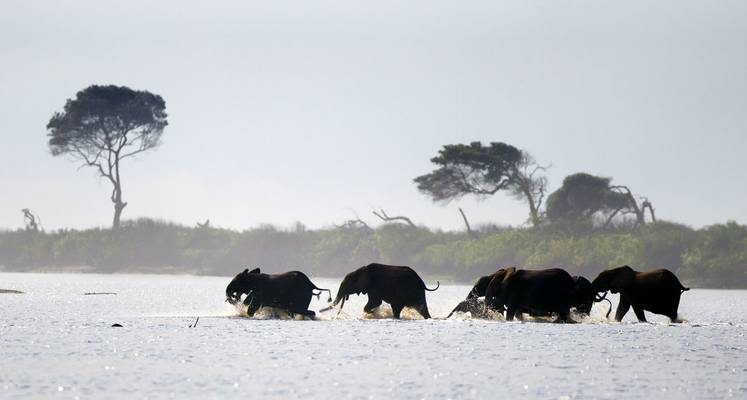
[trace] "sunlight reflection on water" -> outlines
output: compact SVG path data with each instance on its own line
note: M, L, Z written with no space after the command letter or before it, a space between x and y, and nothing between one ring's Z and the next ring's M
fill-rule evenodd
M0 398L56 397L69 398L194 396L223 399L230 396L283 398L382 397L462 398L517 396L536 398L706 398L747 398L747 291L693 290L684 294L680 312L689 322L671 325L666 318L649 314L650 324L635 323L632 311L621 324L604 320L607 305L595 305L592 316L578 324L488 321L470 319L464 315L442 320L469 290L466 286L444 285L436 292L427 294L432 320L422 321L381 319L391 315L390 307L383 307L370 316L361 315L366 296L351 296L339 318L336 309L319 315L321 321L241 318L235 308L223 301L228 278L177 276L47 274L0 274L2 286L27 292L22 295L0 295L0 341ZM337 280L312 278L320 287L337 288ZM82 296L89 291L116 291L113 296ZM313 299L311 310L319 310L329 303ZM414 311L404 311L405 316L420 319ZM123 328L110 328L113 323L122 323ZM189 329L199 315L198 327Z

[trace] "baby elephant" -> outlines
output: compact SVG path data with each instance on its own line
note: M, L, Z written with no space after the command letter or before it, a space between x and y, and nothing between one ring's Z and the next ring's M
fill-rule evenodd
M368 294L368 301L364 308L365 312L369 313L385 301L391 305L394 318L399 319L402 309L406 306L414 308L426 319L430 318L426 300L425 291L436 291L440 285L437 281L437 287L429 290L418 274L408 266L395 266L372 263L347 274L340 285L333 307L341 302L340 311L351 294Z
M315 312L308 309L312 296L319 296L323 290L329 293L329 301L331 301L331 290L316 287L303 272L293 271L277 274L267 274L261 273L260 268L251 271L247 269L235 276L226 289L227 301L232 304L238 303L241 299L242 294L248 294L244 302L248 307L248 315L253 315L259 308L266 306L284 309L291 313L300 314L314 319Z
M499 274L505 274L505 269L502 269L493 274L484 276L478 279L478 280L468 294L466 298L455 307L447 317L448 320L454 313L459 312L464 313L469 312L473 318L490 318L490 310L503 312L503 305L498 303L492 304L486 307L485 302L479 298L486 296L485 294L487 287L494 277Z

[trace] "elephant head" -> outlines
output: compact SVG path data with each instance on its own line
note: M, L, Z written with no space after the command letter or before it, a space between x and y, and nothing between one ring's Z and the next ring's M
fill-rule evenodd
M585 278L580 276L573 276L574 284L572 291L571 303L573 307L575 307L577 312L588 315L591 311L592 306L595 301L602 301L597 297L597 293L594 289L592 283Z
M501 268L493 275L485 291L485 308L487 308L502 311L504 307L505 288L509 281L516 271L515 267Z
M371 283L369 267L368 266L364 266L346 275L339 287L337 295L331 307L334 307L341 302L340 309L341 311L346 300L353 294L367 294L369 290L369 286Z
M472 289L467 296L465 300L476 299L485 296L486 291L488 286L490 282L493 278L495 274L490 274L492 275L487 275L480 278L478 280L475 284Z
M256 280L259 276L260 272L260 268L256 268L251 271L247 269L235 276L226 288L226 301L232 304L236 304L240 301L243 294L247 294L247 301L251 295L251 293L255 288Z
M635 279L636 271L626 265L614 269L606 270L599 274L592 283L593 288L595 292L605 292L610 291L614 294L623 291L634 283Z

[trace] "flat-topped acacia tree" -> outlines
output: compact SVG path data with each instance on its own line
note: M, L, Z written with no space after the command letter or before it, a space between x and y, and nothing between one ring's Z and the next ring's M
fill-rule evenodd
M100 176L106 178L113 186L110 198L114 206L112 229L119 229L121 213L127 205L122 196L121 162L126 159L155 148L159 145L164 128L168 125L164 99L147 91L138 91L122 86L108 85L104 86L92 85L78 92L75 99L68 99L64 107L64 111L55 113L47 125L49 140L48 144L53 156L66 155L77 161L82 161L83 165L95 168Z

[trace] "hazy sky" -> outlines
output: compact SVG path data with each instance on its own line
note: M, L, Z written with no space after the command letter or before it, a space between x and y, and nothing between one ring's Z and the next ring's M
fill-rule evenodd
M432 169L429 160L444 143L504 141L531 152L540 162L554 165L549 172L551 189L556 189L565 175L581 171L607 176L652 199L659 217L701 226L733 219L747 224L747 185L744 177L747 141L747 1L697 1L395 1L213 2L157 1L1 1L0 10L0 228L21 227L23 207L39 212L47 229L111 224L110 187L90 170L49 154L45 127L50 117L81 89L91 84L119 84L163 95L170 116L162 147L123 166L125 217L150 216L191 224L209 218L214 225L241 229L267 222L289 227L296 220L315 227L339 223L357 214L374 224L371 208L378 207L432 227L462 228L457 206L463 207L474 223L522 224L527 218L526 206L503 194L479 202L468 198L441 207L416 191L411 179Z

